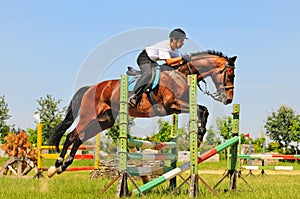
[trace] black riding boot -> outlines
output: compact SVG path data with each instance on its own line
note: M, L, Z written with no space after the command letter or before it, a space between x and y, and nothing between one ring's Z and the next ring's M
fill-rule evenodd
M137 59L137 63L140 69L141 69L141 73L142 73L140 78L137 82L135 86L133 94L129 97L128 102L130 106L135 106L137 102L138 97L143 93L145 85L146 86L150 82L152 74L152 67L155 67L157 64L149 58L145 50L143 50L140 54Z
M128 102L130 106L135 106L137 102L138 97L142 94L143 88L143 86L134 91L132 95L128 98Z

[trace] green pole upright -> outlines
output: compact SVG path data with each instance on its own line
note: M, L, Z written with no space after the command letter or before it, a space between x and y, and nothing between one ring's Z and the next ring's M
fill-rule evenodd
M128 105L127 101L128 97L128 79L127 75L122 75L121 78L120 100L120 104L119 121L120 119L119 126L120 130L119 137L119 171L120 173L126 170L127 168L127 144L128 124Z
M236 190L236 179L237 175L236 170L237 161L238 149L239 142L236 142L230 149L230 186L230 190ZM233 136L239 136L239 123L240 105L238 104L233 104L233 109L232 113L233 117L233 128L232 132Z
M197 79L196 75L189 75L189 96L190 116L189 122L190 140L190 171L191 179L189 196L192 197L197 197L198 195L198 128L197 124L198 120L197 115L197 89L196 85L197 83Z
M128 77L127 75L123 75L121 76L120 89L120 98L119 125L120 130L119 137L119 154L118 152L119 160L119 168L118 168L120 176L118 185L116 195L117 198L125 196L126 198L128 195L128 189L127 176L128 178L127 171L127 145L128 123L128 101L127 103L128 95Z
M171 141L177 143L178 129L178 116L177 114L173 114L172 117L172 126L171 133L170 138L171 136ZM178 148L176 145L176 147L171 149L171 154L175 154L176 156L177 157L173 160L171 160L171 165L170 163L171 168L175 169L177 166L177 158L178 160L177 153ZM170 188L175 188L177 185L176 180L176 176L170 180Z

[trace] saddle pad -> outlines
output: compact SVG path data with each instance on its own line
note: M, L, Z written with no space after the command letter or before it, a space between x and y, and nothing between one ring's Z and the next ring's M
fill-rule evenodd
M151 84L152 84L151 89L153 89L159 84L160 74L160 67L158 66L155 67L155 72L153 80ZM137 77L134 75L128 75L128 91L133 91L136 83Z

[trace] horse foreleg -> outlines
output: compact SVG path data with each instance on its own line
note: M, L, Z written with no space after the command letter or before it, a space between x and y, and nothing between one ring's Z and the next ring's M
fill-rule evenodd
M168 114L177 113L175 114L185 113L189 113L189 103L186 102L182 100L178 100L174 102L175 103L170 104L169 108L166 109L168 113Z
M197 110L198 122L197 120L198 126L198 146L200 146L200 145L203 140L203 138L206 132L206 125L209 114L208 110L205 106L199 105L198 106Z
M206 132L206 125L209 114L209 113L208 109L204 106L201 105L197 105L197 113L198 121L197 119L198 129L198 145L200 146L201 143ZM189 103L186 102L181 100L179 100L172 104L170 106L170 112L175 113L189 113L190 111Z

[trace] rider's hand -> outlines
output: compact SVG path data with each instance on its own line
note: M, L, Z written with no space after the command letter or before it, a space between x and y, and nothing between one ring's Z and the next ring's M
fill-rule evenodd
M187 62L191 61L190 56L186 54L184 55L182 55L182 60L183 62Z

